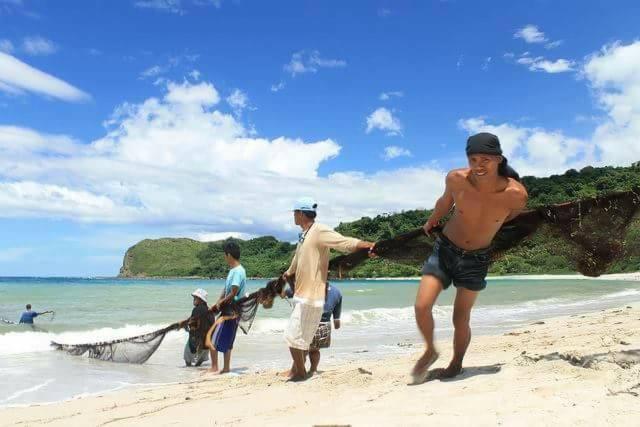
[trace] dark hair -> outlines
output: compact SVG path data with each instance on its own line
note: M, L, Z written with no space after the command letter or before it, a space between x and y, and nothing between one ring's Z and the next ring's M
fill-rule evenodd
M304 216L312 220L316 218L317 214L316 212L312 211L301 211Z
M31 304L27 304L26 307L27 310L30 310L31 308Z
M234 259L239 260L240 258L240 248L238 244L236 242L232 241L228 241L224 243L223 249L224 253L229 255L233 257Z
M509 167L507 159L503 157L503 161L499 164L498 169L498 173L499 175L504 177L511 178L519 182L521 181L519 174L510 166Z

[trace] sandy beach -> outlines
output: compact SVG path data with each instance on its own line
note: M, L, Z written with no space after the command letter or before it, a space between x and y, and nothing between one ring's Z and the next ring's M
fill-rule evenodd
M417 355L387 358L380 360L350 363L325 370L304 383L287 383L271 370L252 374L211 377L195 382L126 390L46 405L0 409L0 425L29 425L78 426L109 425L183 425L198 426L221 425L410 425L472 423L476 425L637 425L640 414L640 305L637 304L586 314L544 320L498 336L475 337L469 351L463 374L451 381L432 380L420 385L409 385L408 372ZM442 354L434 368L446 366L451 350L449 341L438 343Z

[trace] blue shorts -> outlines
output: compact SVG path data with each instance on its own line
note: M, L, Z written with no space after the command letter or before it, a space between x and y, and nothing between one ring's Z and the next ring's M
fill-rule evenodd
M443 289L447 289L453 281L454 287L462 287L474 291L478 291L483 290L486 286L486 278L491 260L491 252L490 248L481 249L469 251L460 249L443 235L436 239L432 253L425 263L422 269L422 275L431 275L439 279L442 283Z
M233 345L236 335L239 322L238 318L225 320L214 329L211 340L213 345L218 352L222 352L224 353L233 349Z

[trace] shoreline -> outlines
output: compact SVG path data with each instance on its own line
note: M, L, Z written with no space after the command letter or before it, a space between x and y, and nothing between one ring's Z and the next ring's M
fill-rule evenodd
M597 277L590 277L575 273L557 274L523 274L501 275L489 275L486 279L495 280L621 280L640 281L640 271L635 272L603 274ZM215 278L196 276L124 276L119 275L111 277L104 276L96 277L72 277L69 279L91 279L132 280L148 281L155 280L224 280L226 277ZM406 276L404 277L379 277L361 278L331 279L329 280L350 281L415 281L420 280L420 276ZM12 278L20 279L29 278L40 279L53 278L60 278L55 276L49 277L38 277L17 276L4 278ZM269 280L274 277L249 277L248 280Z
M640 281L640 271L636 272L604 274L597 277L590 277L574 273L560 274L529 274L501 275L491 275L487 276L487 280L601 280ZM351 279L341 279L344 281L415 281L420 280L420 276L413 276L411 277L389 277L373 278Z
M416 386L408 386L408 372L419 353L420 348L411 356L392 356L328 366L323 372L302 383L287 383L270 371L249 371L245 374L208 377L198 381L148 386L139 386L52 403L0 408L0 425L51 423L55 425L95 425L107 423L118 425L162 425L185 423L196 426L216 423L240 425L307 425L311 424L398 425L419 425L435 421L449 425L473 421L476 425L515 424L524 417L534 424L552 424L633 425L640 415L638 396L640 392L640 304L635 303L618 308L541 320L504 334L475 337L465 360L465 372L454 380L432 381ZM449 340L437 342L442 357L433 367L445 367L452 351Z

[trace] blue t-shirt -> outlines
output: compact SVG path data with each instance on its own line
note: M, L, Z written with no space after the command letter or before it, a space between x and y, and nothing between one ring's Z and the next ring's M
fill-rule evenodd
M323 308L323 312L321 320L323 322L330 322L332 314L334 320L339 320L341 315L342 301L342 297L341 293L338 288L330 285L327 292L325 303Z
M225 288L224 297L230 294L234 286L239 288L237 293L233 300L236 301L241 298L244 294L245 287L246 281L246 271L242 265L238 265L230 270L227 277Z
M39 315L39 313L30 310L22 313L19 323L28 324L34 324L33 319Z

